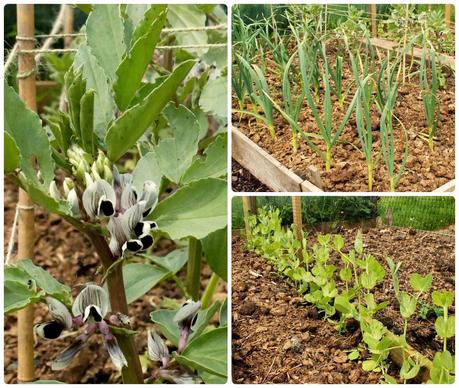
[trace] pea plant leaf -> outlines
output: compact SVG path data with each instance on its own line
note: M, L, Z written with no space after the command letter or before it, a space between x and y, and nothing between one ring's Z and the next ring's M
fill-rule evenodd
M148 65L152 59L153 53L156 45L160 39L160 35L166 20L165 5L159 5L151 9L157 14L152 15L153 19L148 31L134 42L132 47L124 57L116 71L116 79L113 85L113 90L118 107L122 112L126 109L134 96L141 83L142 78Z
M108 156L112 161L116 161L128 150L132 147L135 143L144 133L159 117L160 113L173 96L177 88L193 66L195 62L194 60L188 60L177 66L164 82L147 95L145 99L134 106L125 111L117 120L112 123L107 132L105 140L107 145Z
M211 233L202 240L202 244L203 250L206 255L207 261L212 270L221 278L227 282L227 227L224 228Z
M455 334L455 317L453 316L449 316L445 319L444 317L438 317L435 322L435 328L438 336L442 337L443 338L450 338L454 336Z
M198 239L202 239L212 232L221 229L226 226L227 202L227 197L226 193L227 185L226 181L213 178L209 178L190 183L190 184L179 189L169 197L159 203L148 218L157 222L160 230L164 231L173 239L179 239L192 236Z
M227 375L226 361L227 355L227 328L223 327L208 332L198 337L189 343L181 355L174 353L174 359L179 363L194 369L201 370L224 377L228 376Z
M452 305L453 303L454 298L454 294L450 291L438 291L436 290L432 292L432 300L435 305L446 308Z
M34 166L34 159L36 158L37 167L41 172L45 187L48 187L52 179L54 179L54 162L52 158L50 144L46 133L37 114L26 107L24 103L13 89L5 81L4 88L4 122L5 130L15 143L20 153L20 166L26 177L38 185L37 172Z
M96 133L100 138L104 137L108 123L112 120L115 106L107 75L104 70L99 64L95 56L93 55L89 46L84 43L78 47L78 51L75 55L74 64L77 68L81 68L83 77L86 81L86 90L95 89L94 102L94 128Z
M400 312L401 316L405 319L407 319L414 314L416 310L417 300L409 295L409 294L405 292L401 292L400 295Z
M20 152L14 140L8 132L4 132L4 172L7 174L12 172L16 169L20 167Z
M113 82L116 77L116 69L121 62L126 49L124 38L124 28L122 19L120 14L119 5L113 4L95 4L92 11L89 16L86 25L87 44L91 47L93 55L96 57L99 64L104 70L109 79Z
M425 275L427 276L422 276L417 273L415 273L410 275L409 280L410 284L414 291L422 293L426 292L430 287L432 283L432 275L430 274Z
M186 184L195 180L203 179L209 177L214 177L216 178L224 176L227 172L227 133L224 133L217 136L213 142L207 147L204 153L205 157L198 157L194 159L192 164L186 171L181 180L182 184Z
M182 104L177 108L172 105L168 105L164 110L164 115L173 131L173 136L160 140L153 152L161 173L173 182L179 183L183 174L191 164L198 149L198 138L200 130L199 124L194 114Z
M200 106L205 112L213 114L221 118L225 118L227 115L227 99L228 81L226 76L222 76L208 81L204 87L201 94L199 102Z

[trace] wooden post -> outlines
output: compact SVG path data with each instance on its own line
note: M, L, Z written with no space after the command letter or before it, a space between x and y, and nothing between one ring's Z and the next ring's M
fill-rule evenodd
M369 4L369 12L371 20L371 31L372 37L377 37L377 19L376 21L377 13L377 5L375 4Z
M73 7L70 5L65 5L64 18L64 24L63 28L64 34L73 34L74 14ZM64 37L64 48L69 48L71 45L72 41L72 37Z
M249 217L252 215L256 214L256 197L253 197L243 196L242 199L243 208L244 220L246 232L246 236L249 237L251 233L251 230L249 221Z
M452 5L450 4L445 4L445 21L446 27L451 28L451 24L452 10Z
M303 238L302 227L302 223L301 202L301 197L297 196L293 196L291 197L292 201L292 206L294 226L295 238L302 243Z
M18 328L18 382L29 382L35 380L33 323L34 317L34 309L33 304L17 312ZM19 208L18 231L18 252L17 259L21 259L26 258L33 259L35 234L34 225L34 216L33 203L27 193L19 188L19 200L18 204ZM29 109L36 111L37 107L36 105L35 60L33 55L18 55L19 95ZM17 4L17 34L19 37L30 38L34 37L34 5L28 4ZM34 42L26 40L18 40L18 46L19 50L34 48Z

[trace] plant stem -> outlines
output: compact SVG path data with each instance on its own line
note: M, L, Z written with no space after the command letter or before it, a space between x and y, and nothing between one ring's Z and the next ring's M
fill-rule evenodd
M200 282L201 263L202 253L201 241L191 236L189 239L188 265L187 266L187 288L189 293L194 301L199 300Z
M127 361L128 365L121 370L124 384L143 384L143 375L139 357L134 340L132 336L123 335L117 334L117 339L120 347ZM112 311L124 314L129 316L128 306L125 292L122 268L122 264L114 267L112 271L107 276L107 283L111 307ZM96 232L92 231L87 233L97 252L103 264L104 270L107 270L115 260L104 237Z
M268 124L267 126L270 134L273 139L273 140L277 140L277 137L275 132L274 127L272 124Z
M331 150L329 146L327 144L326 153L326 161L325 159L326 165L326 170L327 172L330 171L331 165Z
M373 185L373 166L374 165L370 164L368 166L368 187L370 192L372 191Z
M390 177L389 180L389 188L390 192L394 192L395 190L394 177Z
M210 304L212 300L212 298L217 288L220 279L218 275L214 272L209 280L205 290L201 299L201 309L203 309L207 308Z

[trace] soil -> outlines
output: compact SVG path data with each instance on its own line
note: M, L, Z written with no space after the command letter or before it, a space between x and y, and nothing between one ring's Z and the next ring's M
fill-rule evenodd
M380 375L363 371L360 363L367 357L364 351L359 361L348 361L346 351L355 347L362 341L360 329L351 325L346 332L340 334L330 321L322 320L316 308L306 303L288 283L262 258L246 250L244 241L237 231L233 233L232 258L232 317L233 383L330 383L335 384L348 383L359 384L378 383ZM401 334L403 326L390 280L390 273L384 259L387 255L397 262L402 262L399 279L401 291L409 291L408 275L412 273L433 274L433 289L454 290L455 275L454 258L454 230L451 228L442 232L428 232L392 227L383 229L370 229L364 232L364 249L372 254L386 269L386 280L375 289L375 298L378 303L388 299L392 305L378 313L377 318L395 333ZM407 342L432 360L435 351L441 350L442 344L435 338L434 317L424 320L414 318L408 324ZM345 250L352 248L357 229L339 230L346 242ZM388 372L395 378L398 374L398 368L392 364ZM315 238L316 232L311 230L307 242L311 245ZM454 339L448 341L450 351L454 354ZM339 257L332 257L331 261L339 267ZM422 300L429 301L429 296L421 296ZM454 306L449 311L454 314Z
M76 286L91 282L99 283L102 276L99 272L99 260L90 243L82 234L57 216L46 212L42 208L36 207L35 216L35 255L34 262L48 271L59 281L75 288L75 295L77 291ZM65 347L71 344L74 333L66 333L62 339L45 342L37 337L34 349L37 378L41 380L55 380L71 383L99 384L104 383L121 383L120 373L115 369L105 349L100 335L93 335L86 346L67 369L56 372L51 370L50 363ZM160 307L164 298L172 298L180 303L184 301L182 294L173 281L164 281L129 306L129 314L132 328L140 333L135 338L139 355L146 351L147 342L146 331L154 325L150 319L150 313ZM4 329L4 374L6 384L17 383L17 322L15 313L5 316ZM5 178L4 214L5 218L5 251L9 239L17 201L17 188ZM154 254L162 256L174 249L174 244L170 240L164 239L159 242ZM35 323L50 319L45 304L37 304L35 310ZM206 284L212 272L207 266L202 266L202 289ZM222 284L214 296L219 299L224 299L226 290ZM145 366L145 378L152 374L152 364ZM185 274L183 270L177 274L182 280ZM13 252L17 251L16 245Z
M232 158L232 187L233 191L238 192L270 192L273 191L259 181L238 163Z
M418 77L413 78L400 86L395 109L395 114L406 129L409 151L406 167L395 191L429 192L454 179L455 144L455 84L454 75L446 69L446 87L438 92L438 125L433 153L429 149L427 142L420 137L421 133L427 133L427 128ZM356 127L354 111L341 136L340 141L332 150L332 169L326 173L324 160L313 151L301 137L298 142L298 151L294 153L291 146L291 129L285 119L275 109L274 114L274 127L278 138L274 141L265 126L249 116L234 112L232 118L234 125L253 141L298 175L306 180L308 168L315 167L323 180L323 191L368 191L366 160L360 150L361 146ZM281 89L282 82L278 71L274 67L271 54L268 52L268 65L266 76L272 97L276 101L283 101ZM381 157L374 171L373 191L389 191L388 176L384 161ZM307 133L317 133L318 129L311 111L305 100L299 118L300 128ZM394 118L395 142L397 150L396 167L400 164L404 156L405 132L401 124ZM374 155L380 154L379 121L380 113L375 110L372 114L373 142ZM333 121L338 124L344 116L348 105L354 94L354 90L352 86L342 109L334 103ZM354 79L346 62L343 66L343 85L347 85ZM328 53L329 62L334 63L335 53L331 48ZM239 109L237 98L233 96L233 109ZM326 149L322 141L316 143L322 152ZM297 84L301 84L299 75L292 75L292 79L297 78ZM244 109L253 110L248 101ZM294 67L298 69L298 61L294 62ZM322 115L321 102L318 109ZM319 93L323 95L323 89Z

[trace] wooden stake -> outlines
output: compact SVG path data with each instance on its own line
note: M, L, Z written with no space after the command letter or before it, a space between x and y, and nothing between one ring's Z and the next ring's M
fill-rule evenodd
M242 197L243 210L246 233L246 236L249 237L251 233L251 230L249 221L249 217L252 215L256 214L256 197L251 197L246 196Z
M451 23L452 9L452 5L450 4L445 4L445 23L448 28L451 28Z
M65 5L64 18L64 27L63 25L64 34L73 34L74 14L73 7L70 5ZM65 37L64 40L64 47L68 49L71 45L72 41L72 37Z
M369 12L371 20L371 31L372 37L377 37L377 19L376 21L377 8L376 4L369 4Z
M300 241L301 244L303 239L302 227L302 223L301 202L301 197L297 196L292 196L291 198L292 200L293 216L295 236L296 240Z
M18 380L21 382L29 382L35 380L33 323L34 317L34 309L33 304L17 312L18 326ZM26 258L33 259L34 255L34 244L35 236L33 203L27 193L19 188L19 197L18 244L18 252L17 259L21 259ZM36 111L36 96L35 73L33 72L35 68L35 60L33 56L29 55L19 55L18 60L18 74L30 74L25 78L19 78L19 95L29 109ZM17 4L17 35L26 38L32 38L34 35L34 5L26 4ZM34 49L34 42L25 40L18 41L19 50Z

